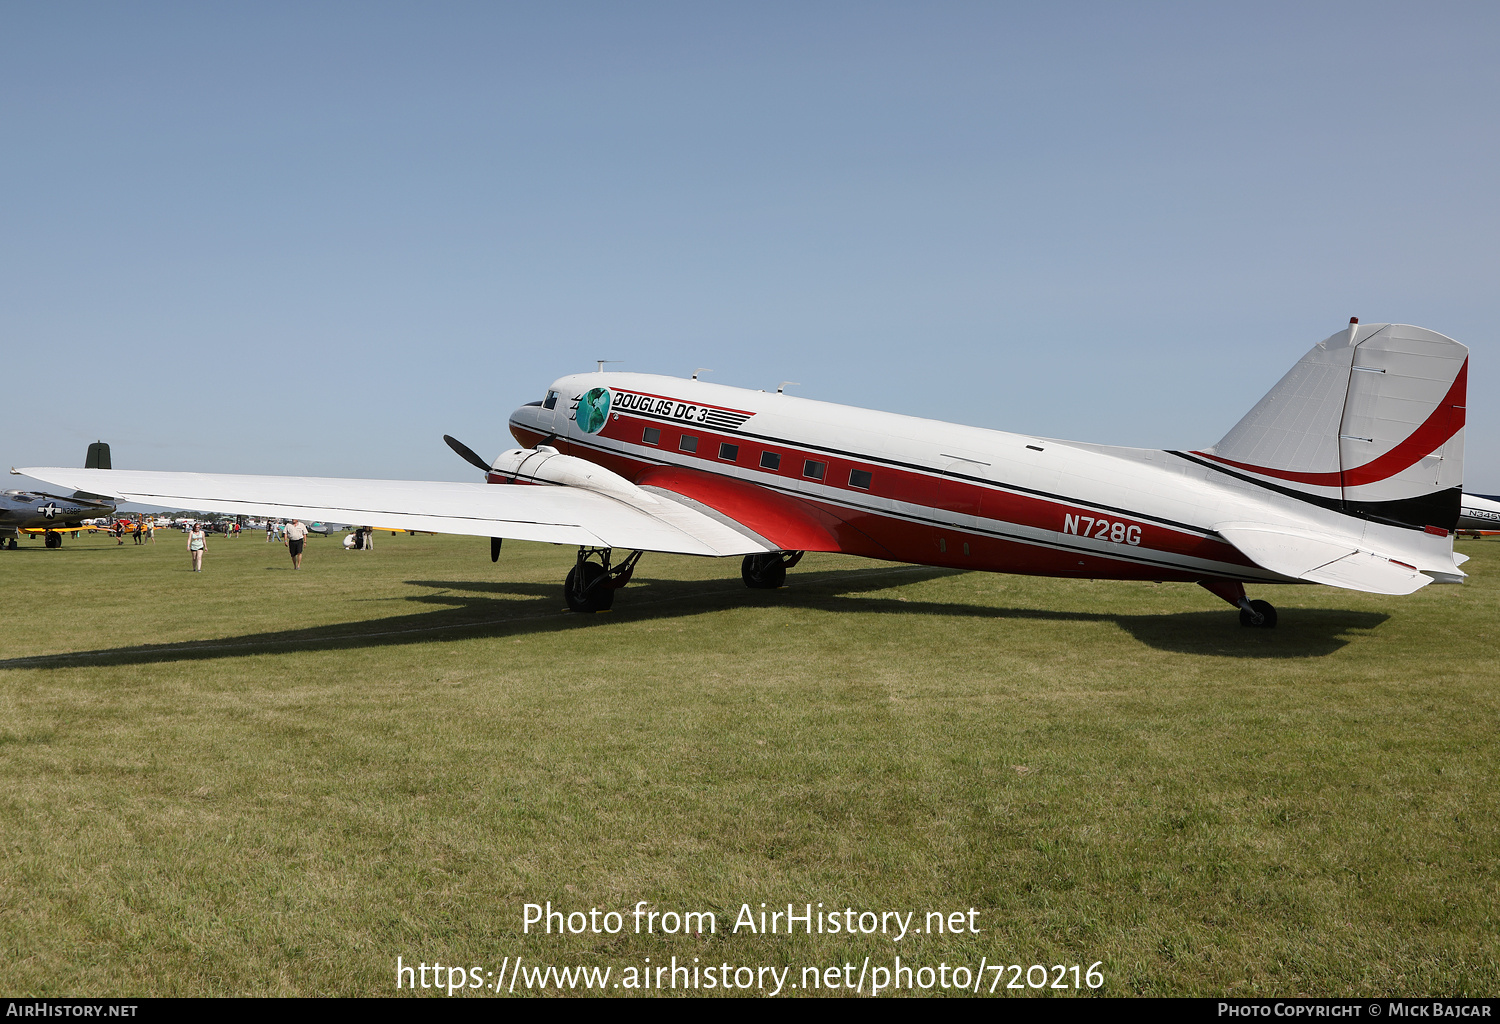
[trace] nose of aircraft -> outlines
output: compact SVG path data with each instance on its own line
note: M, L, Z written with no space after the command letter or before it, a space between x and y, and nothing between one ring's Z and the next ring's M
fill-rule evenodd
M549 390L545 399L529 402L515 410L509 418L510 429L517 442L524 447L533 447L538 440L557 432L557 417L558 393L554 390Z

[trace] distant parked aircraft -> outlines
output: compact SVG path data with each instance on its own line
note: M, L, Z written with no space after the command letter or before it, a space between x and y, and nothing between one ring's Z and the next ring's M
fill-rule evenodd
M20 531L42 531L46 548L61 547L63 534L89 528L83 523L85 519L112 515L116 509L116 504L98 495L77 495L67 496L35 491L11 490L0 494L0 548L16 549ZM86 458L86 467L109 469L109 445L98 442L90 445Z
M488 536L495 559L503 537L579 546L564 592L575 611L602 610L629 579L643 551L742 557L742 577L750 588L774 588L806 551L830 551L954 568L1080 578L1195 582L1239 609L1242 625L1270 627L1278 618L1272 605L1246 596L1245 584L1312 582L1393 596L1465 578L1451 538L1460 513L1468 349L1427 328L1352 321L1316 346L1215 446L1194 450L1143 450L1019 435L669 377L607 371L566 376L510 418L511 433L524 445L488 462L449 437L449 444L496 485L38 468L23 471L36 478L153 504ZM984 389L955 381L954 409L983 400Z
M1477 537L1500 534L1500 496L1464 494L1461 500L1461 511L1456 526L1456 533Z

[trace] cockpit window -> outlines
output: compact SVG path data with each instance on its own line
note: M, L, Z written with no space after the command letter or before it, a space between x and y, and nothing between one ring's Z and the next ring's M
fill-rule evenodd
M554 409L557 401L558 392L549 390L542 404L545 409Z

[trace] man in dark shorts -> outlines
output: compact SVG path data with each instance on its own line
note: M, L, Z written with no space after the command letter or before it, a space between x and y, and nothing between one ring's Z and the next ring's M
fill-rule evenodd
M308 531L307 527L295 518L284 530L285 543L289 550L293 561L294 569L300 570L304 544Z

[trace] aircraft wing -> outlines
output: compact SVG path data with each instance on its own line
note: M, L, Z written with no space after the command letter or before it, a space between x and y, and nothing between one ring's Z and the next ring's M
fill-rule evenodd
M80 469L48 467L12 470L38 480L120 500L199 511L352 523L380 522L396 529L706 556L742 555L772 550L768 543L666 495L638 495L627 500L583 487L545 485L375 480Z

